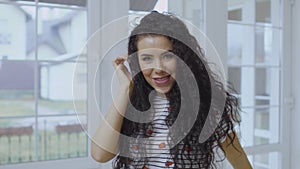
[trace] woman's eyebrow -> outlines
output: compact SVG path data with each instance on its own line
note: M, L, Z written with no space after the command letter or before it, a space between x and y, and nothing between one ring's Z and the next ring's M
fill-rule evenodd
M149 56L150 57L154 55L151 54L143 53L139 55L142 56Z
M171 49L172 50L167 50L160 54L160 55L169 54L167 53L172 53L173 55L173 50ZM149 56L150 57L155 55L148 53L147 53L142 53L138 56Z
M172 50L168 50L166 51L161 54L162 55L166 54L171 53L173 54L173 50L171 49Z

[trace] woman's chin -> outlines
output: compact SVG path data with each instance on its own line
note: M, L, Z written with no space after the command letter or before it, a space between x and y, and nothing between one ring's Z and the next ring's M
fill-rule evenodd
M155 89L157 93L158 96L166 97L166 94L171 90L169 89Z

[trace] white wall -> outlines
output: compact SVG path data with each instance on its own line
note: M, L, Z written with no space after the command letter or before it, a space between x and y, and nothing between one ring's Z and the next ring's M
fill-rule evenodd
M0 7L0 21L4 22L5 25L1 25L0 32L1 33L6 33L10 35L11 37L11 44L7 45L1 45L0 43L0 58L2 58L2 56L7 56L9 60L10 59L26 59L26 44L26 38L26 28L25 30L26 22L26 18L25 13L23 13L18 7L2 5Z
M120 40L120 35L125 32L118 30L125 30L118 27L114 27L108 31L108 29L115 24L120 22L111 22L120 18L128 15L129 5L129 0L108 0L101 0L99 1L90 1L89 6L89 28L88 32L91 37L87 46L88 56L88 71L90 72L90 76L88 76L88 80L91 87L88 88L88 96L89 100L88 105L89 119L88 126L89 130L89 134L93 135L97 126L101 120L99 117L99 113L98 106L94 97L96 92L97 100L98 102L101 98L101 110L106 110L112 103L110 95L110 84L108 85L96 75L98 68L101 70L108 70L108 72L100 72L102 73L106 73L106 77L110 77L111 73L113 70L111 62L111 57L115 58L117 53L112 53L104 58L103 56L109 47L114 47L113 44L118 40ZM112 168L112 164L110 162L106 163L97 163L98 169L108 169ZM104 65L101 65L100 62L102 57L108 61L103 61ZM99 78L95 82L95 78ZM99 95L99 91L103 92ZM124 23L123 25L127 25L127 21L126 24Z
M299 17L300 15L300 1L296 0L294 5L292 8L292 73L291 77L292 81L292 90L293 96L295 99L295 105L291 115L291 147L290 152L291 156L291 169L295 169L299 168L300 146L299 142L300 138L300 122L299 124L300 116L300 87L299 89L300 83L300 74L299 76L300 68L300 47L299 49L300 41L300 31L299 33L300 27Z

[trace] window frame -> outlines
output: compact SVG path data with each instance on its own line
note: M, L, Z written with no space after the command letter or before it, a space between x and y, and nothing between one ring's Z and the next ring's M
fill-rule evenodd
M54 160L36 161L19 163L7 164L0 165L0 168L7 169L18 169L29 168L34 169L47 168L66 169L64 168L82 169L84 168L89 169L98 167L98 163L93 160L90 154L90 139L87 138L87 156L83 157L78 157L74 158L74 157L59 159ZM19 6L47 7L63 9L67 9L86 10L87 12L87 24L88 36L91 35L92 30L91 27L92 20L97 19L90 16L95 16L95 12L99 11L100 4L99 6L99 1L87 1L87 7L79 6L65 6L68 4L47 4L41 3L43 4L38 4L39 0L27 0L19 1L14 0L10 1L0 1L0 4L6 5ZM36 113L33 116L34 120L35 118L35 123L37 123L37 118L41 117ZM38 96L38 89L34 89L34 97L37 98ZM39 86L37 80L35 80L35 86ZM36 146L34 146L35 150L35 154L39 154L37 152ZM37 60L37 53L35 52L35 60ZM37 133L32 137L38 138ZM35 70L35 77L37 76L37 72ZM22 116L18 116L15 118L22 118ZM37 109L37 104L35 104L35 109ZM87 103L90 98L87 98ZM37 26L37 20L35 24ZM59 2L58 0L54 2ZM89 104L87 108L89 109ZM37 13L34 15L37 16ZM43 61L45 60L40 60ZM59 116L61 115L56 115Z
M244 148L248 156L251 156L250 160L252 161L255 155L265 154L273 152L279 152L279 168L281 169L286 168L290 168L290 135L291 106L292 99L290 95L291 91L291 79L290 75L291 71L290 67L291 67L291 33L290 28L291 30L291 5L289 1L281 1L281 8L280 6L281 14L280 19L282 27L280 39L281 39L280 48L281 48L280 53L280 59L279 57L281 63L280 68L281 73L280 74L279 103L280 110L279 115L279 139L278 143L273 143L262 145L256 145L245 147ZM236 23L232 21L228 21L228 23ZM270 68L273 66L268 66L265 68Z

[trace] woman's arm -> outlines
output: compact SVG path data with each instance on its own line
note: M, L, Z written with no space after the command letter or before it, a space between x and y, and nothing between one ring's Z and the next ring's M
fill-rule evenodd
M243 149L240 144L239 140L237 136L236 135L231 145L230 142L231 142L228 136L225 141L221 143L221 145L226 154L226 157L231 164L234 168L235 169L252 169L252 167ZM232 139L235 133L231 133L231 135Z
M129 90L131 80L131 76L127 69L123 64L127 59L127 57L119 57L113 61L113 65L116 71L117 76L120 83L120 87L117 93L116 97L114 97L113 103L110 107L108 111L100 124L93 137L91 148L91 154L94 160L101 162L106 162L110 160L115 157L118 152L119 142L119 138L122 125L123 121L123 117L125 113L129 99Z
M110 160L115 157L115 156L118 152L119 136L123 121L123 116L127 107L128 99L127 91L125 90L120 90L115 98L114 102L105 116L93 137L92 143L91 146L91 154L94 160L95 160L99 162L106 162ZM115 105L119 105L116 109Z

